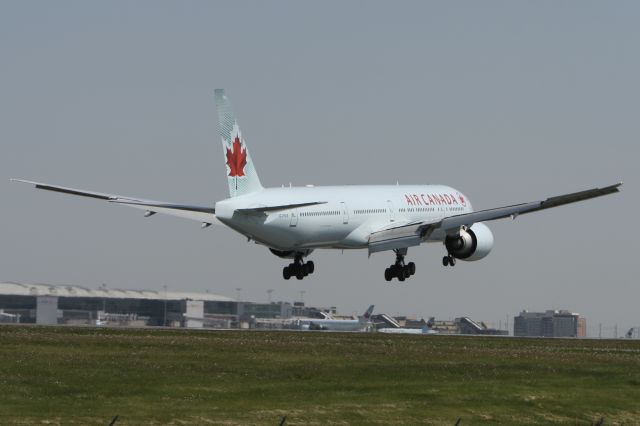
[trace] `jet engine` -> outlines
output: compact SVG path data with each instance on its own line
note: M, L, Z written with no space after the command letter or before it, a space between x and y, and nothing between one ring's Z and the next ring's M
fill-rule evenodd
M302 258L307 256L313 252L313 249L297 250L288 250L284 251L278 250L271 248L268 249L275 255L281 258L291 259Z
M474 261L479 260L487 256L493 248L494 238L490 229L484 223L476 223L466 230L461 229L457 235L447 236L445 240L445 245L449 253L456 258L467 261Z

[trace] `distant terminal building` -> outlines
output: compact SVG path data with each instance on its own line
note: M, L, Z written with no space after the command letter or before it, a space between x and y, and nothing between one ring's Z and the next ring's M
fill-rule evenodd
M292 314L292 306L288 303L262 303L239 302L231 298L211 293L171 292L167 291L109 289L105 288L91 289L79 286L61 286L45 284L25 284L13 282L0 283L0 322L48 324L155 326L165 326L199 328L249 328L256 318L289 318Z
M321 319L329 317L335 317L337 314L337 309L335 306L327 307L317 307L307 306L302 302L294 302L292 309L292 316L298 317L302 317L315 318Z
M586 337L586 319L582 317L577 313L573 313L566 310L548 310L544 312L529 312L525 310L514 318L514 336L521 336L556 337Z

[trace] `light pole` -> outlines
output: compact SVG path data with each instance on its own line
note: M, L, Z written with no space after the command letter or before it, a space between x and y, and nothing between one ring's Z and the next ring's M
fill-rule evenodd
M272 302L272 294L274 291L274 289L268 289L267 291L268 297L268 301L270 305Z
M102 307L103 315L107 316L106 315L106 300L103 294L102 303ZM107 289L107 285L106 283L102 283L99 289L106 293Z
M239 302L241 298L241 296L242 288L238 287L235 289L237 293L237 301Z
M300 300L303 304L304 302L304 295L306 292L305 290L301 290L300 293Z
M163 285L164 293L164 311L163 322L163 326L166 326L167 324L167 290L168 286L167 285Z

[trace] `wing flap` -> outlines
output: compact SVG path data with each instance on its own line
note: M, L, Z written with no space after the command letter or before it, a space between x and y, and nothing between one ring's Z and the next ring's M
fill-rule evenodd
M425 225L428 226L431 222L423 221L408 221L410 222L397 223L392 226L387 226L382 229L370 234L368 248L369 254L377 252L405 248L420 245L423 241L423 235L421 231Z

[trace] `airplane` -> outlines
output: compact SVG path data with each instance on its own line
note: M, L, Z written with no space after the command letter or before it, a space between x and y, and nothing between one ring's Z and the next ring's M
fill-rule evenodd
M429 335L438 334L438 331L430 329L428 326L423 326L425 327L415 329L409 328L383 328L376 331L387 334L421 334Z
M376 331L389 334L424 334L429 335L438 334L438 330L432 330L435 320L432 316L422 328L393 328L395 327L387 328L382 328Z
M309 321L308 330L320 330L343 331L361 331L366 329L370 324L370 318L374 308L374 305L370 305L363 315L354 320L323 319L313 320Z
M367 249L369 254L391 250L395 255L395 262L383 271L386 282L396 278L402 282L416 273L415 262L404 262L409 248L425 243L442 243L447 253L442 259L443 266L455 266L457 260L478 261L489 254L494 244L493 234L485 222L505 218L515 218L521 215L619 192L622 183L553 197L538 201L515 204L475 211L469 199L464 193L446 185L375 185L280 187L263 188L246 142L224 90L216 89L214 93L216 102L230 197L207 206L186 205L83 190L19 179L12 180L32 184L39 189L98 199L143 210L146 218L159 213L200 221L204 229L213 224L223 224L254 242L268 248L275 256L293 261L282 269L282 275L285 281L295 276L299 281L316 270L313 260L304 261L315 249Z

